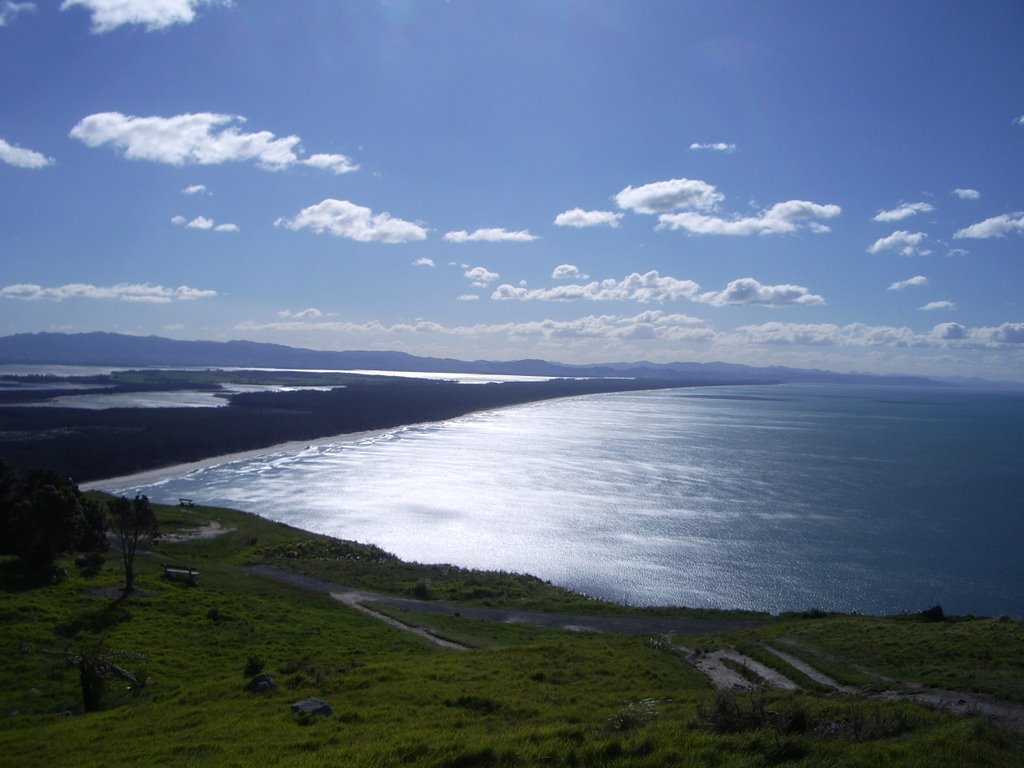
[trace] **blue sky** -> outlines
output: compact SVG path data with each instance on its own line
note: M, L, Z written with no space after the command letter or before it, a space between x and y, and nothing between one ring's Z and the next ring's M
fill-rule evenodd
M247 339L323 349L388 349L467 359L537 357L564 362L713 361L1024 380L1024 6L1019 2L559 2L263 0L0 0L0 300L0 333L101 330L189 339Z

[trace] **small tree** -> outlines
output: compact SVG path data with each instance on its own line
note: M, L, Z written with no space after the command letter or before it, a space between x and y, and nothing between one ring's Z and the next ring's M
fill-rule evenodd
M125 576L124 594L133 592L135 575L134 564L137 551L140 545L158 536L158 524L147 495L137 495L130 501L123 496L110 502L111 526L121 553Z
M101 710L106 693L108 679L116 677L127 682L132 689L140 689L146 684L145 673L131 672L119 662L127 660L137 660L146 659L141 654L94 645L76 650L58 651L43 648L42 653L61 657L60 669L73 669L78 672L84 712L93 712Z

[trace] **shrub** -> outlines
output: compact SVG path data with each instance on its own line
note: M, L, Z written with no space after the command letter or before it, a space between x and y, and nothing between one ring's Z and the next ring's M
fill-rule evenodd
M265 665L265 661L262 656L254 655L249 655L246 662L243 673L247 677L251 677L263 672Z

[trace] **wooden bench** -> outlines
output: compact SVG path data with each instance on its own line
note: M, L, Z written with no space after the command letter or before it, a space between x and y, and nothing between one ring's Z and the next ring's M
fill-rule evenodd
M164 577L170 579L177 579L184 580L194 585L200 574L199 571L190 567L174 566L164 565Z
M179 507L191 508L195 506L192 499L184 498L179 498Z

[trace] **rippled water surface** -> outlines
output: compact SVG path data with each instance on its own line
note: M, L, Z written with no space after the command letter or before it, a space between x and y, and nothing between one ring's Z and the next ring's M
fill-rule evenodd
M377 544L405 559L528 572L587 593L632 603L736 607L774 611L812 608L888 612L920 609L940 602L948 613L1024 613L1024 559L1019 554L1024 535L1024 397L1018 394L932 389L787 385L783 386L685 389L591 396L522 406L431 425L407 427L382 436L227 463L140 489L161 502L188 497L210 504L234 506L310 530Z

